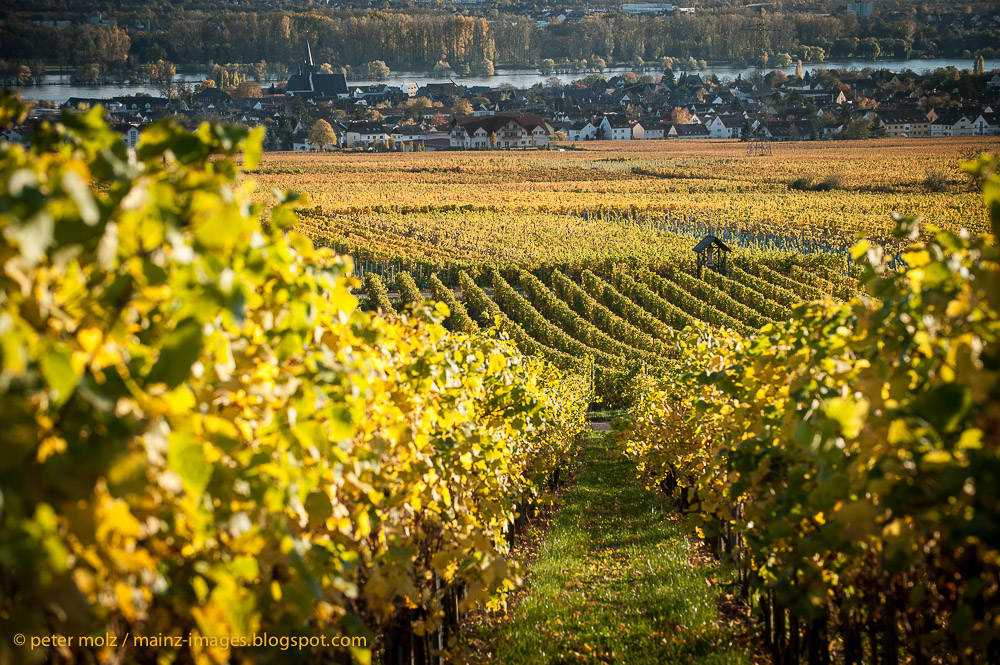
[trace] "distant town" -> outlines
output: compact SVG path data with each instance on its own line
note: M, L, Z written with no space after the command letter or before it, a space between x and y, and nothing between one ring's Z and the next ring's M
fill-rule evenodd
M70 99L62 106L74 108L102 106L128 145L135 146L147 125L168 116L183 124L230 123L267 127L266 149L277 151L369 150L410 152L455 149L546 149L554 142L729 139L780 141L1000 135L1000 72L985 72L982 58L977 58L968 69L945 68L922 74L881 69L802 71L801 63L790 76L777 69L724 82L712 75L668 68L656 76L631 72L607 77L595 72L566 85L555 78L525 89L511 86L466 86L455 83L350 85L344 73L316 64L307 42L301 61L285 81L265 86L226 70L193 86L175 81L173 70L157 74L164 94ZM3 140L29 143L33 129L59 110L42 101L24 124L3 132Z

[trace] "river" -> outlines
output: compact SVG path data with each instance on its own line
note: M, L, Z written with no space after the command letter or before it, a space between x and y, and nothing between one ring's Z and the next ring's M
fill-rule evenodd
M556 72L552 74L542 74L536 69L510 69L498 68L494 76L473 75L469 76L448 75L437 72L393 72L385 83L392 86L414 83L420 86L431 83L446 83L450 81L467 86L498 86L507 83L519 88L526 88L554 77L564 84L586 76L586 72ZM159 96L157 87L148 85L109 85L87 86L70 84L68 75L47 75L41 85L19 88L26 99L52 101L60 105L72 97L105 98L143 93ZM810 71L818 68L857 69L867 67L884 68L896 71L912 70L919 74L938 68L952 66L960 69L972 67L972 60L942 58L938 59L884 60L875 62L856 60L803 64L803 70ZM717 75L723 81L752 73L755 68L711 65L697 73ZM629 67L611 67L602 72L609 77L634 70ZM188 74L177 75L179 79L194 82L204 80L204 74ZM986 60L986 71L1000 69L1000 59ZM376 82L366 79L352 79L348 85L366 85ZM795 65L779 68L786 73L794 72ZM661 71L656 66L646 70L652 75Z

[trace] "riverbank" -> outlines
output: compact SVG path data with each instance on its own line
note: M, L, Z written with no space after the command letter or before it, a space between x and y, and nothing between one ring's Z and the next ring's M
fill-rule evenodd
M496 87L507 83L517 88L526 88L556 78L564 85L595 72L560 70L545 74L537 69L517 68L498 68L493 76L472 75L461 76L446 72L391 72L387 80L380 81L363 78L348 80L351 87L383 83L396 88L405 83L420 86L453 82L460 85ZM17 87L26 99L52 101L60 105L72 97L88 97L103 98L122 95L148 94L159 95L157 87L149 85L115 84L88 86L70 84L68 73L55 76L47 75L42 85ZM972 60L941 58L936 59L885 60L873 61L855 60L803 63L803 72L818 69L860 69L870 67L898 72L911 70L919 74L943 67L972 68ZM756 68L709 62L706 68L689 72L705 75L715 75L722 81L752 74ZM204 72L185 70L178 74L179 79L192 83L204 79ZM634 71L634 67L611 67L599 72L608 78L624 73ZM1000 69L1000 59L985 61L987 71ZM661 70L657 67L640 68L640 73L658 74ZM768 69L778 69L786 73L794 72L797 66L793 64L788 66ZM269 85L271 81L265 81L263 85Z

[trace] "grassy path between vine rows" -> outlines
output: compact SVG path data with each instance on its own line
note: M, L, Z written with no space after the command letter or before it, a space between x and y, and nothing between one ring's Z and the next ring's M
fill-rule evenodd
M558 511L530 570L527 593L513 610L513 616L492 640L494 662L516 665L579 663L610 663L634 665L751 663L734 642L732 628L722 617L717 606L719 590L710 583L718 572L713 564L693 563L693 544L667 503L637 482L634 465L615 451L608 435L595 432L589 437L579 477L564 495L565 505Z

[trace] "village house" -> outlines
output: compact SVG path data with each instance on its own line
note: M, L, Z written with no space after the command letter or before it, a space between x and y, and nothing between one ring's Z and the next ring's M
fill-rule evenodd
M633 124L625 114L609 114L604 116L599 126L605 140L633 140Z
M576 141L595 140L599 128L590 121L582 121L580 122L572 123L567 130L567 138L571 141Z
M11 128L0 131L0 140L10 143L19 144L24 144L24 134L16 128Z
M71 97L62 105L65 108L77 109L82 108L92 108L99 105L104 107L105 110L112 115L126 113L127 109L123 103L114 99L100 99ZM136 110L139 105L136 104Z
M929 137L931 133L931 120L923 113L917 110L880 110L871 115L885 127L887 137Z
M389 136L383 124L375 122L355 122L347 125L342 141L342 147L346 148L371 147L377 143L388 144L388 140Z
M114 130L122 135L122 139L126 146L134 148L137 145L142 132L145 127L131 124L121 124L113 126Z
M1000 135L1000 114L996 113L981 113L976 119L973 124L975 135L985 136L992 135Z
M115 97L113 101L121 104L121 112L127 112L138 111L145 112L162 111L167 109L169 104L169 100L161 97L137 96L122 96Z
M431 126L427 127L420 125L409 124L405 125L398 125L391 130L390 137L395 148L404 152L411 152L421 150L431 151L450 147L450 134L447 127L438 128Z
M716 116L705 125L709 132L711 138L716 139L725 139L740 138L743 126L745 122L745 118L740 115L731 115L721 116Z
M944 111L939 111L934 115L938 116L932 120L931 127L931 137L946 136L971 136L975 134L974 122L978 114L970 118L970 114L966 114L959 111L946 110Z
M396 125L390 133L390 137L395 146L404 151L411 151L423 141L426 140L427 133L423 126L414 124Z
M516 114L479 117L469 116L456 118L450 134L450 144L452 148L479 149L494 147L504 149L517 148L543 148L548 147L550 136L549 130L544 120L537 114Z
M666 134L668 139L679 139L683 140L702 139L707 139L711 138L709 130L704 124L698 123L673 123L670 127Z
M652 123L647 121L642 124L643 130L643 134L642 138L645 140L661 140L665 138L666 128L660 123Z
M196 108L209 109L223 108L232 102L231 96L227 93L215 87L207 87L192 95L192 106Z
M421 119L425 122L429 122L439 117L442 121L448 121L454 117L454 110L450 107L431 107L421 111Z
M390 103L398 98L402 98L403 94L397 92L385 84L375 84L377 85L361 86L355 87L351 92L351 97L371 107L388 102Z
M760 123L759 133L773 141L787 141L804 140L809 138L812 132L812 127L810 121L772 121L765 123Z

